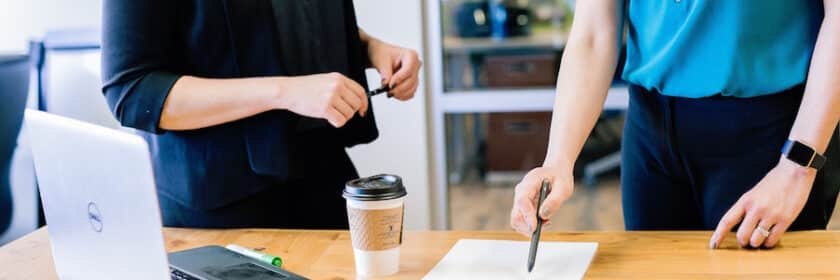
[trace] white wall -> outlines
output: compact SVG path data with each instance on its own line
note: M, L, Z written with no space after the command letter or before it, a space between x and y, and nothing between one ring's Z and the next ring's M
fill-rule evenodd
M350 155L356 164L361 176L389 173L401 176L408 190L406 209L406 229L431 229L430 199L429 146L427 135L426 87L422 81L415 98L408 102L401 102L381 96L373 97L373 106L380 132L380 138L372 144L356 147L350 150ZM370 34L388 42L417 50L422 56L423 50L423 35L422 0L400 0L396 1L374 0L354 0L360 27ZM379 86L379 79L375 78L371 80L371 87Z
M90 27L99 25L101 16L101 0L0 0L0 53L25 53L30 39L42 36L44 32L58 28L64 29Z

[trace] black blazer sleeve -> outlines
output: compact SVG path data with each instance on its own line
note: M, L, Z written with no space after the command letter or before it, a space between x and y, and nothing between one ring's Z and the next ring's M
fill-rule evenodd
M158 126L163 106L171 88L181 75L175 73L170 64L173 57L176 34L176 8L173 1L163 0L105 0L104 4L102 49L103 73L103 92L110 108L121 125L159 134L163 132Z

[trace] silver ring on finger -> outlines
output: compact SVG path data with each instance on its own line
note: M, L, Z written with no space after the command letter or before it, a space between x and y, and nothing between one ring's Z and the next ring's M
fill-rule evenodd
M770 233L769 229L767 229L759 225L759 226L756 227L755 231L756 231L760 234L765 238L769 237Z

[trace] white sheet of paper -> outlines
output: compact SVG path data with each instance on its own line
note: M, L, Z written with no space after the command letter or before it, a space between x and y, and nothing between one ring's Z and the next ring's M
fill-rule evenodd
M530 242L523 241L487 240L463 239L457 242L447 254L423 279L427 280L452 279L582 279L598 247L598 243L582 242L540 242L533 271L529 274L526 267Z

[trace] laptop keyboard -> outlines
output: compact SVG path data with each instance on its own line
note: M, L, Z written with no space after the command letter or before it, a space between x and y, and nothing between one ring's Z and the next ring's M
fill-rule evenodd
M181 271L174 268L170 267L170 271L171 277L172 280L200 280L200 279L189 275Z

